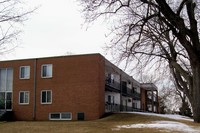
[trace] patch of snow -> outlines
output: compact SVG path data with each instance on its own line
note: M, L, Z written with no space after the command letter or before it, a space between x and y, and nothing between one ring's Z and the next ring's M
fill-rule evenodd
M144 115L157 116L166 118L178 120L183 120L192 121L194 120L188 117L175 114L159 114L153 113L139 112L127 112L130 113Z
M198 130L196 130L189 126L185 124L179 122L167 121L153 121L152 123L146 124L138 124L124 125L118 126L115 128L112 129L115 130L120 130L122 128L155 128L163 130L164 129L168 131L178 131L186 133L200 133L200 131Z

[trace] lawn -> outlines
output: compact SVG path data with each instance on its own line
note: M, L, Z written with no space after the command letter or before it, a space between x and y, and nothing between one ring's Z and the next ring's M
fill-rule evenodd
M142 133L162 133L167 132L166 130L162 130L155 128L125 128L117 129L116 127L120 125L138 124L141 123L145 124L150 123L153 121L178 121L176 120L171 120L171 119L154 116L148 116L136 114L114 114L112 115L98 120L90 121L26 121L6 122L1 122L0 125L0 132L3 133L111 133L109 132L118 133L131 133L135 132ZM186 121L179 121L181 122L191 126L194 126L196 128L200 128L200 124L196 124L192 122ZM173 133L180 133L177 131L173 131Z

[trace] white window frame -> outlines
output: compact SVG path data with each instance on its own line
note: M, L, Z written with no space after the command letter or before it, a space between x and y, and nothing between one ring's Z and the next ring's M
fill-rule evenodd
M52 104L52 90L41 90L41 98L40 101L41 99L41 104ZM42 102L42 93L45 92L46 92L46 102ZM47 102L47 92L51 92L50 95L51 93L51 98L50 96L51 101L49 102Z
M70 112L51 112L53 113L49 113L49 120L72 120L72 113ZM70 114L71 117L69 118L62 118L62 114L66 114L66 113ZM51 114L59 114L59 118L51 118Z
M20 70L19 77L21 79L30 79L30 66L20 66ZM23 78L21 74L23 74L21 72L22 68L25 68L24 75L24 76ZM28 70L26 74L26 68Z
M28 91L19 91L19 104L22 105L28 105L30 100L30 92ZM23 93L24 93L24 96L23 103L20 102L21 97L20 97L22 92ZM26 96L25 98L26 95L25 94L28 93L28 102L27 103L25 102L26 100L25 101Z
M41 77L44 78L52 78L53 74L53 65L51 64L43 64L41 67ZM43 71L43 67L46 66L47 67L46 76L44 76ZM50 71L49 72L49 70L50 70Z

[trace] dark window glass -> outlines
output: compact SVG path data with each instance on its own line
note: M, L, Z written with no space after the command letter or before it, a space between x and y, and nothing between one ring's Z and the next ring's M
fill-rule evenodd
M60 119L60 113L55 114L57 113L53 114L50 115L51 119Z
M21 67L21 73L20 78L25 78L25 67Z
M51 102L51 91L47 91L47 102Z
M47 102L46 99L46 91L43 91L42 94L42 103L46 103Z
M45 77L47 76L47 66L43 66L43 71L42 76Z

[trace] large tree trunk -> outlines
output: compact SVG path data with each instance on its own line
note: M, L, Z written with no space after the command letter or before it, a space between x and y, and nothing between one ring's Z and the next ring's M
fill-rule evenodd
M193 97L192 99L194 100L190 103L192 103L193 113L194 122L196 122L200 123L200 62L199 62L194 66L193 67L193 95L192 93Z

